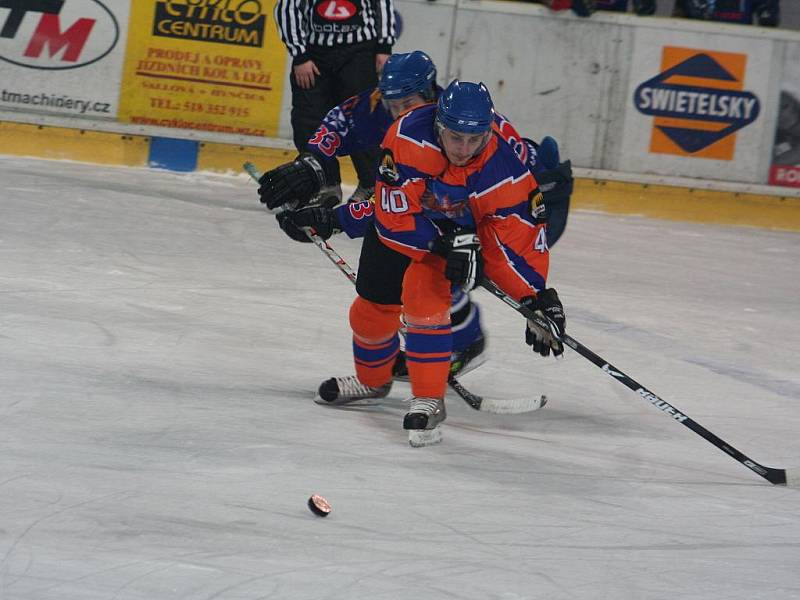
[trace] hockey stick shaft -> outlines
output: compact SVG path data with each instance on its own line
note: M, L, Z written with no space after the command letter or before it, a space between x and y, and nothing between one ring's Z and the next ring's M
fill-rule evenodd
M564 333L560 340L613 378L638 394L657 408L694 432L771 483L778 485L787 485L787 470L763 466L756 462L708 430L690 417L643 386L572 337ZM513 308L525 317L537 323L545 330L549 329L541 317L529 308L518 303L485 277L481 284L484 288Z
M347 263L332 247L311 228L303 228L304 232L310 241L314 243L331 262L335 264L344 275L355 285L357 276L356 272ZM256 181L260 180L261 175L255 166L251 162L246 162L243 166L250 176Z

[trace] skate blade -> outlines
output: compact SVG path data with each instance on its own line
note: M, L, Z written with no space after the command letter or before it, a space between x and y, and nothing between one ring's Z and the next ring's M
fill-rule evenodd
M428 430L408 430L408 438L409 444L413 447L424 447L440 443L442 440L442 434L440 426L436 426L434 429Z
M340 400L328 401L323 399L318 395L313 398L313 400L316 404L324 406L340 407L345 406L362 406L367 407L380 405L383 399L377 398L363 398Z

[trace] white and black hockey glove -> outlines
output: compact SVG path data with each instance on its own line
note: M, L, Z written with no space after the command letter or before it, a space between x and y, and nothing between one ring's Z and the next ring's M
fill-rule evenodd
M261 203L265 204L268 209L272 210L286 204L292 204L297 207L301 207L308 203L313 197L326 183L327 179L325 171L318 158L309 153L303 153L296 160L282 165L263 174L259 180L260 186L258 191Z
M461 286L464 291L469 291L477 285L483 275L483 263L480 251L480 242L476 233L454 233L439 238L433 242L431 250L434 254L444 257L446 261L445 274L446 278L455 284Z
M563 352L563 345L560 339L565 331L565 316L563 307L554 288L548 288L540 291L536 297L527 297L522 299L520 304L532 310L536 313L537 320L529 319L527 322L526 335L526 343L532 347L533 351L545 357L550 355L551 349L554 356L560 356Z
M338 197L330 197L323 201L322 205L304 208L297 210L285 210L277 214L276 218L282 230L291 238L296 241L305 243L311 241L304 231L305 228L312 228L317 235L326 241L333 235L342 231L341 225L333 208L339 203Z

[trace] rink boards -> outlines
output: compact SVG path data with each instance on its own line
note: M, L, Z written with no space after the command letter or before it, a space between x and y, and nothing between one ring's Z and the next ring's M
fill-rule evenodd
M791 195L781 196L775 194L775 188L719 182L654 177L648 182L637 176L637 181L624 181L619 173L577 168L575 189L572 202L572 208L622 214L634 214L664 219L761 227L800 232L800 198ZM286 145L277 148L217 143L147 136L0 122L0 146L5 154L129 166L147 166L183 171L240 172L243 162L252 161L265 171L293 158L296 151ZM342 161L342 176L345 183L355 184L355 175L350 161Z

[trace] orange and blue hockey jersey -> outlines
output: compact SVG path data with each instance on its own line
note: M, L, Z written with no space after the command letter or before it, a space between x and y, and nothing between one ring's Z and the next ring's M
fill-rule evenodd
M527 138L523 138L508 120L497 112L495 115L494 128L500 135L514 150L518 157L532 173L536 174L549 169L539 159L536 144ZM374 214L372 200L365 200L341 205L336 207L337 219L343 231L351 238L362 237L372 222ZM380 138L382 139L392 123L388 121L380 133ZM361 149L367 146L353 146L350 142L346 147L343 142L338 148L353 147ZM355 123L359 124L359 119L355 119ZM345 135L340 135L341 139L345 139ZM373 123L377 126L377 120ZM341 153L338 149L337 155Z
M376 227L381 240L388 246L419 261L430 255L430 247L436 238L456 228L476 231L480 238L486 274L507 293L517 299L534 294L545 287L549 258L540 193L534 177L513 148L503 138L495 127L489 142L482 152L465 166L459 167L450 164L438 142L434 129L435 106L428 105L409 112L394 123L384 140L376 192Z

